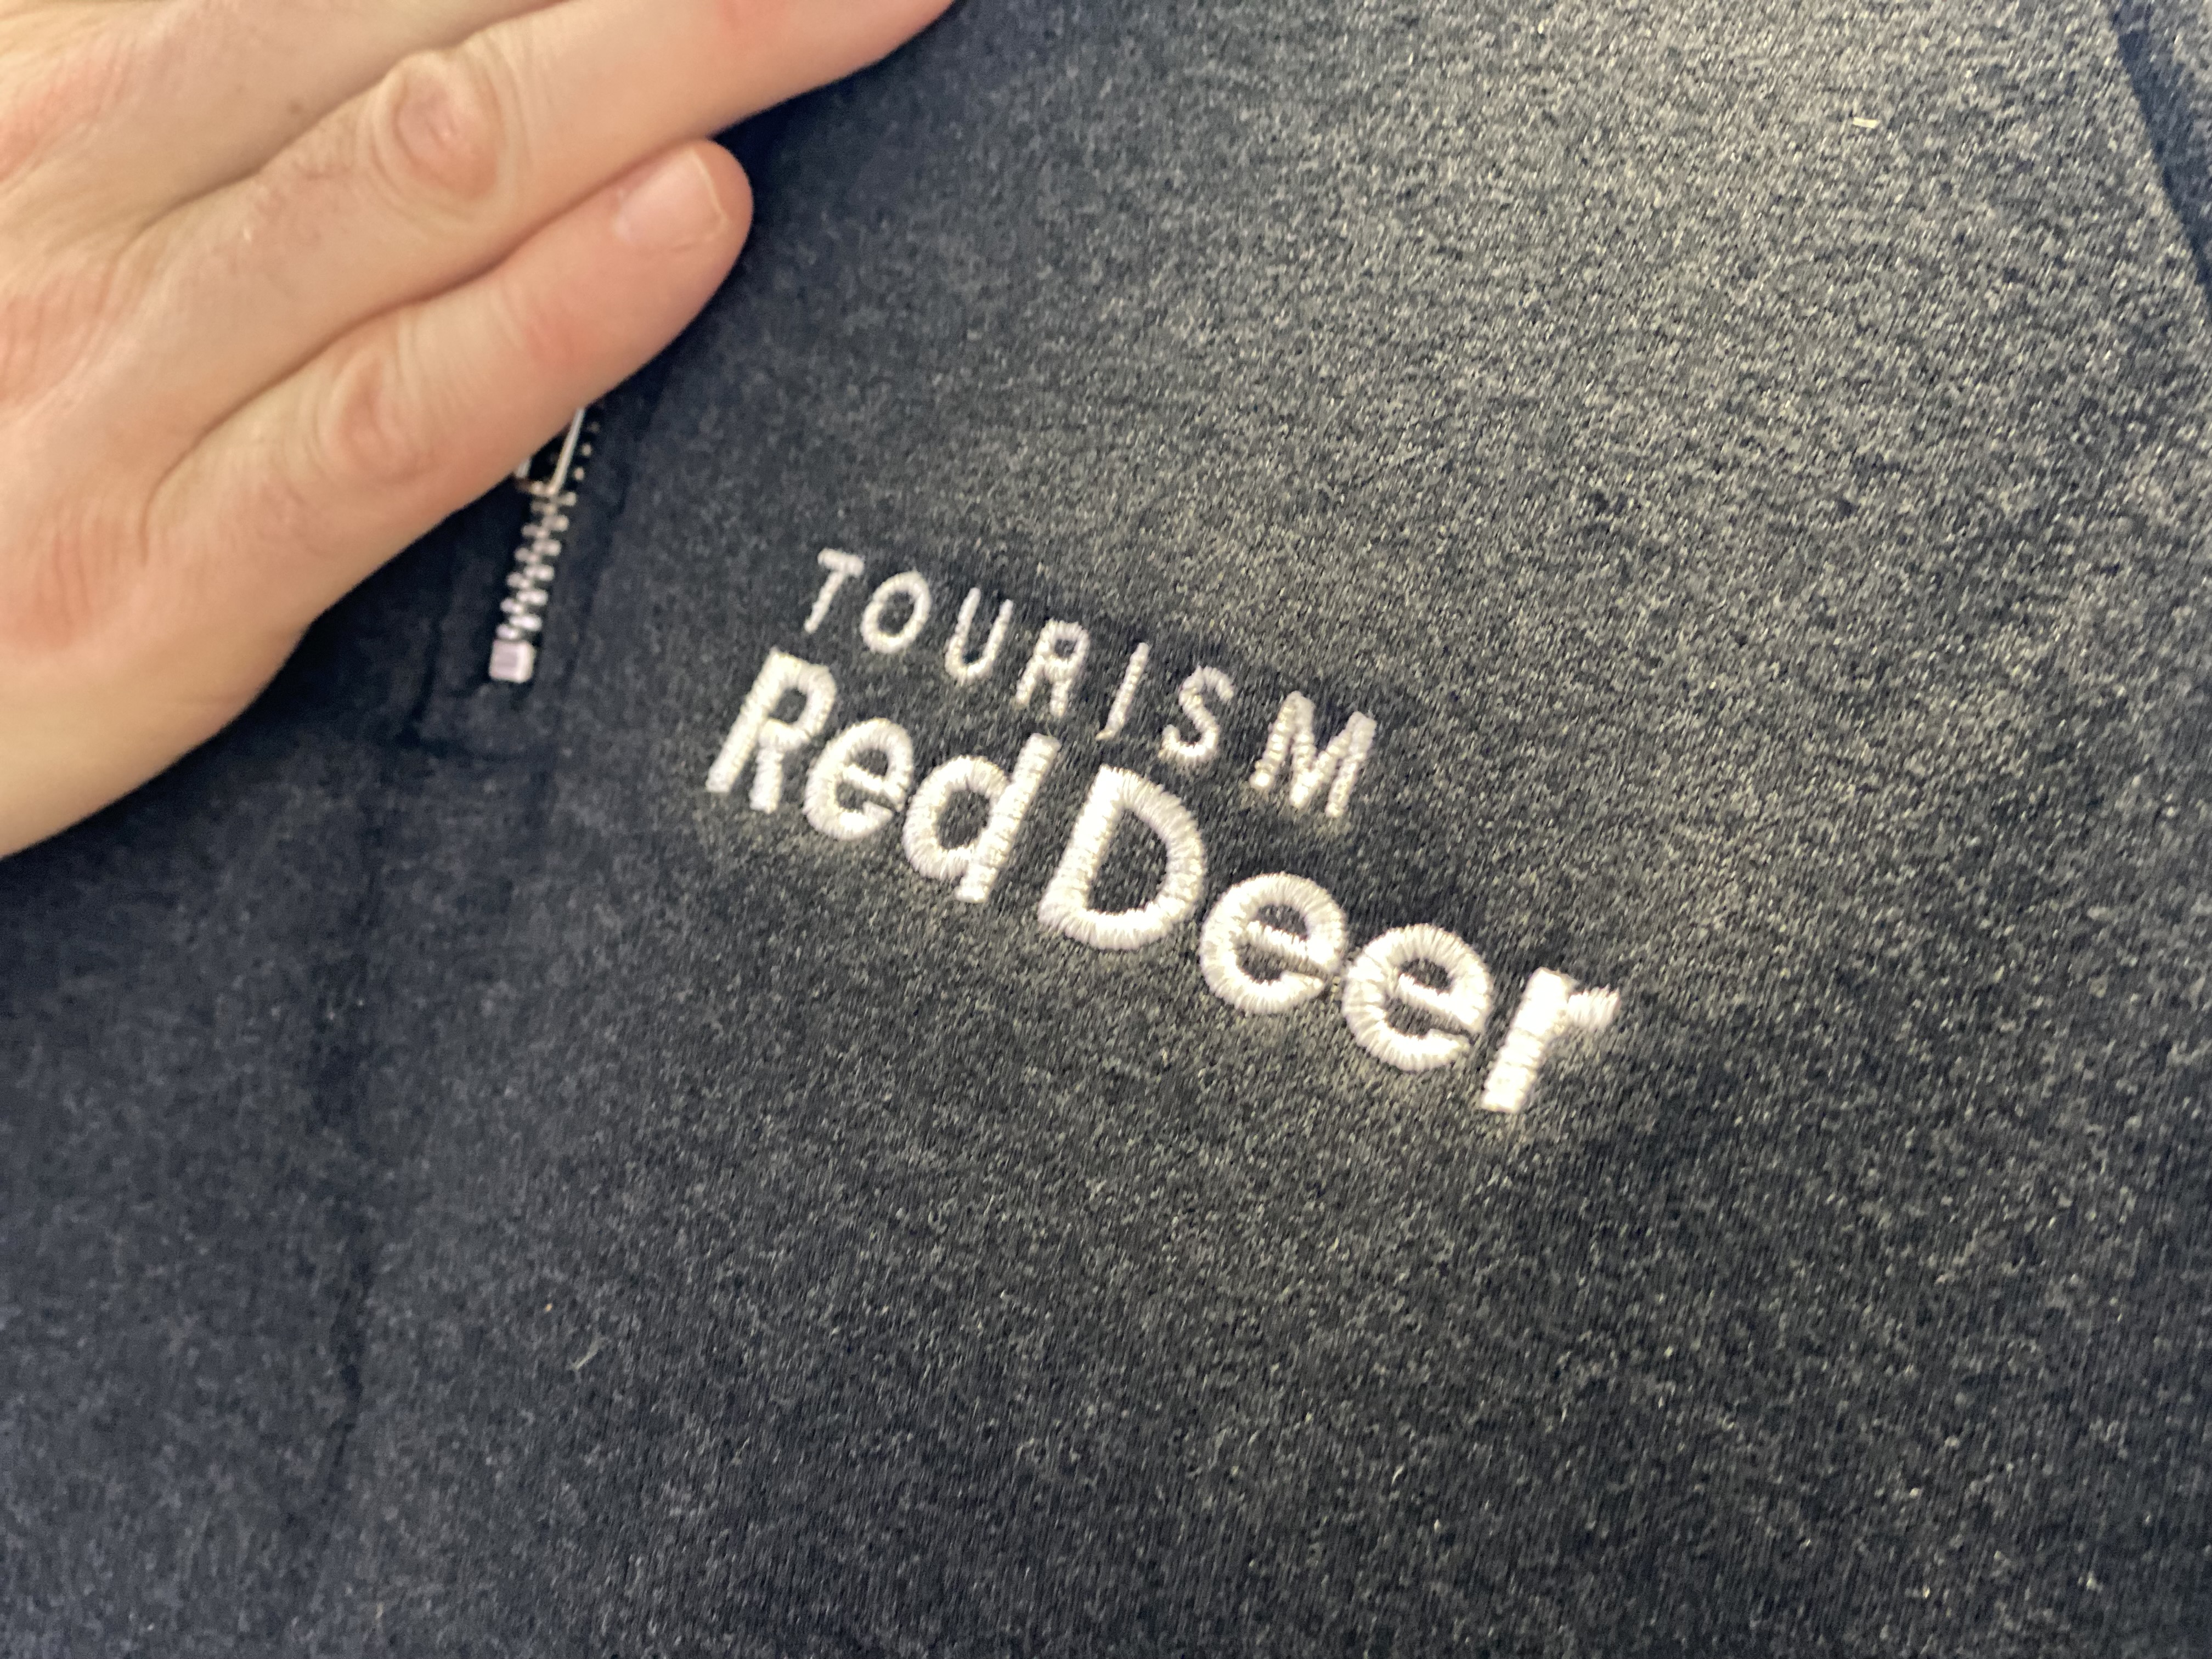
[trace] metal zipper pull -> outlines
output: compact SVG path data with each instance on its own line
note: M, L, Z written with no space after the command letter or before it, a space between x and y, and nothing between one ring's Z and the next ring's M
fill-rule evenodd
M576 503L575 488L586 477L582 462L592 453L590 438L598 428L590 407L577 410L561 441L538 453L553 457L544 477L534 476L538 456L524 460L514 474L515 484L532 499L528 519L515 553L489 658L489 676L495 683L526 684L532 680L550 588L570 522L568 512Z

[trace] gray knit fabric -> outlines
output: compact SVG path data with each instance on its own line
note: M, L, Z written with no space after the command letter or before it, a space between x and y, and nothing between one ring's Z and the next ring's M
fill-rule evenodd
M2212 1636L2212 1123L2206 1119L2208 407L2197 17L2064 6L1073 4L969 0L910 52L795 109L757 153L758 228L741 273L665 362L611 400L530 686L482 680L515 509L479 506L350 600L240 728L130 803L0 870L8 1181L0 1237L0 1650L136 1652L2187 1656ZM1243 1013L1207 988L1199 923L1235 883L1278 871L1320 883L1365 941L1428 923L1481 954L1494 1005L1467 1060L1412 1074L1366 1051L1332 990L1283 1015ZM872 716L911 735L915 774L1051 735L1059 752L985 901L917 873L896 827L851 842L818 830L800 800L823 740ZM1101 951L1040 923L1039 905L1102 766L1171 791L1205 842L1204 902L1145 949ZM768 812L706 782L762 666L779 651L829 671L836 702ZM1551 1051L1520 1114L1480 1109L1507 1023L1540 969L1620 998L1603 1035ZM1291 693L1327 738L1363 713L1376 735L1340 817L1251 777ZM1227 676L1217 758L1193 771L1159 752L1194 667ZM1091 653L1064 715L1015 684L1047 620L1080 623ZM994 674L963 685L943 655L968 590L1015 615ZM871 649L861 616L878 583L913 569L933 607L909 649ZM1164 851L1125 827L1091 895L1110 910L1159 886ZM1097 736L1136 643L1153 664L1115 738ZM866 561L817 619L827 548Z

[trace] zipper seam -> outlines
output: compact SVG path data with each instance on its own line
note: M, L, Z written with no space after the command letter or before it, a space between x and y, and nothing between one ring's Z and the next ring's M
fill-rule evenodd
M547 606L578 496L599 428L598 404L578 408L556 447L547 446L553 457L544 478L533 477L538 456L528 458L516 468L513 482L531 501L528 516L513 557L488 664L488 678L495 683L526 685L535 677Z

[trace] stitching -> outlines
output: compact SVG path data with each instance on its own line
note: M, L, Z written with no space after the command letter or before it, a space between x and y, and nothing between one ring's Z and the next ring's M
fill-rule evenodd
M1163 731L1159 749L1160 756L1187 770L1196 772L1212 763L1220 750L1222 732L1219 718L1204 699L1209 691L1224 706L1236 697L1236 685L1228 675L1217 668L1201 665L1187 677L1177 691L1179 706L1198 732L1195 738L1185 738L1178 725L1171 723Z
M905 822L902 842L909 864L930 880L957 881L956 897L975 904L987 900L1024 820L1059 750L1055 738L1035 733L1024 743L1012 781L994 763L979 756L959 757L935 769L915 793ZM944 813L954 794L977 793L992 804L988 817L973 841L948 848L939 836Z
M927 581L919 572L909 570L890 578L874 591L862 613L860 632L867 649L882 655L898 655L915 643L929 619L933 599ZM902 596L908 599L911 609L904 625L896 632L886 632L882 626L882 617L891 603Z
M1133 951L1159 940L1190 914L1203 894L1206 860L1202 838L1190 812L1174 795L1146 778L1110 766L1099 770L1057 867L1039 903L1040 923L1097 950ZM1133 817L1157 836L1167 851L1166 867L1159 889L1146 905L1118 913L1101 913L1090 908L1091 889L1122 816Z
M1609 1027L1618 1012L1620 1000L1615 992L1601 989L1576 991L1572 980L1545 969L1531 976L1485 1084L1480 1104L1484 1110L1516 1114L1525 1107L1546 1056L1558 1040L1572 1034L1592 1039Z
M982 596L980 589L970 588L962 605L953 633L946 647L945 659L947 673L957 684L969 684L988 678L994 669L1013 613L1012 602L1002 602L988 632L981 654L972 663L963 660L969 632Z
M914 771L913 742L905 729L888 719L865 720L848 728L824 747L809 774L803 797L803 809L808 822L821 833L840 841L859 841L880 830L904 804ZM864 798L861 805L848 807L840 801L841 787ZM873 753L884 762L880 770L860 765L860 757Z
M1106 720L1098 735L1099 741L1110 741L1119 737L1124 729L1149 659L1149 643L1141 641L1134 647Z
M1348 926L1345 913L1324 888L1305 878L1279 872L1254 877L1229 889L1215 904L1201 931L1199 955L1204 981L1219 998L1241 1012L1255 1014L1279 1014L1322 995L1344 958ZM1262 920L1262 911L1276 908L1295 911L1304 926L1304 933L1295 933ZM1256 978L1244 963L1247 952L1279 970L1270 980Z
M817 562L829 573L803 625L803 632L815 634L826 616L836 594L848 580L859 576L865 568L866 562L862 557L835 550L824 549L817 556Z
M1287 800L1293 810L1304 811L1324 787L1328 790L1325 811L1328 817L1344 816L1355 780L1371 748L1376 729L1373 719L1356 710L1327 749L1318 749L1314 726L1316 707L1301 692L1287 695L1272 726L1263 753L1250 778L1251 787L1263 793L1273 790L1288 760L1291 773Z
M1427 923L1392 929L1369 941L1346 973L1342 1002L1345 1018L1357 1042L1378 1059L1407 1072L1425 1072L1462 1059L1486 1019L1490 1003L1490 975L1480 957L1459 937ZM1408 1006L1435 1023L1436 1028L1417 1036L1399 1030L1388 1018L1393 1001ZM1405 971L1417 962L1443 969L1448 981L1441 990L1423 984Z
M1040 683L1050 684L1048 703L1052 718L1060 719L1066 715L1073 687L1080 676L1090 648L1089 631L1079 623L1048 619L1041 631L1012 699L1013 707L1027 708L1032 693Z
M1352 1040L1370 1055L1404 1073L1423 1073L1455 1064L1476 1051L1492 1008L1493 981L1480 956L1455 933L1423 923L1381 933L1350 957L1347 914L1322 884L1281 871L1247 878L1219 894L1198 931L1197 963L1207 989L1235 1010L1258 1016L1283 1014L1340 988L1340 1012ZM915 742L908 727L886 718L866 718L838 732L808 767L799 801L806 821L823 836L850 843L878 836L902 811L904 856L921 878L950 884L962 902L989 899L1062 745L1040 732L1025 739L1011 775L980 755L949 759L915 788ZM1135 951L1160 941L1195 913L1205 897L1206 855L1200 824L1178 796L1137 773L1108 766L1097 769L1036 907L1041 927L1098 951ZM748 800L756 812L779 809L787 761L821 739L839 693L831 669L771 648L707 774L708 792L726 796L750 769ZM1528 979L1484 1079L1478 1109L1510 1116L1527 1110L1553 1051L1609 1030L1621 1012L1621 996L1540 969ZM1376 737L1376 721L1355 710L1325 747L1317 741L1314 700L1292 691L1280 703L1249 784L1262 793L1281 786L1289 809L1341 817ZM1158 756L1193 772L1219 760L1237 684L1218 667L1199 665L1176 687L1178 712L1159 729ZM1049 618L1038 634L1012 702L1023 708L1043 684L1053 718L1064 717L1088 664L1091 635L1080 623ZM907 652L927 631L933 590L918 569L882 581L863 606L859 629L866 649L882 656ZM1127 816L1162 843L1166 866L1150 899L1111 914L1093 908L1093 891ZM1014 602L1001 602L979 658L964 658L985 594L968 588L945 658L948 676L964 684L991 676L1012 623ZM1133 646L1098 740L1124 734L1150 667L1150 642ZM828 548L817 556L826 574L805 625L814 632L866 561ZM963 844L945 846L941 830L955 798L968 793L985 803L981 823ZM895 629L884 621L902 597L910 609Z
M1345 817L1380 738L1377 719L1363 709L1348 710L1334 734L1318 729L1323 716L1314 693L1238 682L1262 677L1256 669L1236 678L1170 645L1188 675L1176 686L1175 708L1146 728L1153 755L1192 775L1224 762L1243 767L1255 793L1279 794L1288 811L1338 819ZM870 587L858 620L863 644L872 655L903 655L927 638L929 626L957 616L942 652L948 680L964 687L991 680L1007 652L1019 602L915 566ZM1085 694L1093 659L1124 652L1123 666L1092 740L1103 744L1127 738L1146 698L1155 643L1112 631L1101 636L1079 620L1048 617L1036 630L1011 693L1013 708L1033 710L1042 687L1051 720L1066 720ZM803 632L813 635L825 627L847 587L882 561L824 547L815 556L823 574L804 619ZM1243 754L1244 721L1231 706L1245 696L1279 700L1255 753ZM939 581L961 598L954 613L936 605Z
M706 787L710 793L727 794L750 759L758 758L748 799L757 811L774 811L780 802L783 758L820 736L837 694L835 681L829 669L771 650L708 775ZM774 711L793 690L800 692L805 702L795 721L772 719Z
M991 813L976 841L975 854L955 896L969 902L983 902L1012 848L1015 836L1060 749L1057 740L1042 734L1033 734L1025 743L1018 761L1012 781Z

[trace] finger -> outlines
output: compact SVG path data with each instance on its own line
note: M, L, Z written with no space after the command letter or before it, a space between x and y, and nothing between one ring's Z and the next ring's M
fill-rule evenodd
M173 404L176 414L212 419L228 410L224 395L247 396L367 316L439 290L486 267L532 228L638 161L676 142L720 128L878 58L939 11L945 0L570 0L483 31L452 52L412 58L248 180L185 211L165 247L148 315L195 318L191 335L147 327L144 349L183 359L126 366L134 381L155 374L218 399L215 410Z
M195 135L190 146L174 145L144 181L157 185L162 205L193 198L256 171L322 118L376 83L394 64L414 52L457 45L484 27L550 3L554 0L173 0L165 9L165 48L175 53L159 104L134 112L134 126Z
M458 44L483 27L554 0L128 0L38 8L9 32L40 46L25 93L58 118L36 120L43 168L37 198L64 198L75 211L140 222L250 174L330 112L377 82L398 60L419 51Z
M408 542L496 481L568 414L639 367L696 315L733 262L750 219L750 197L738 164L717 145L696 142L680 147L539 231L492 271L447 295L385 316L349 335L213 433L158 491L154 511L155 551L173 582L196 614L301 627ZM221 525L220 540L195 545L184 526Z

